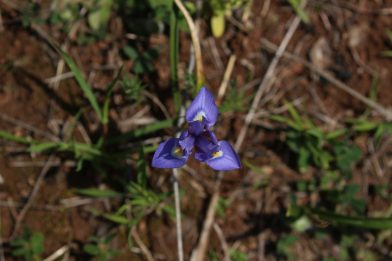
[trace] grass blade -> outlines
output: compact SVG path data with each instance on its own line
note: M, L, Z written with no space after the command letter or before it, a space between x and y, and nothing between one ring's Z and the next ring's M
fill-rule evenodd
M107 88L107 92L105 96L104 105L103 105L101 122L104 124L107 124L109 120L108 113L109 115L109 112L110 98L113 92L113 89L116 84L118 81L121 75L123 67L121 66L117 74L114 79L110 83Z
M56 48L56 49L61 55L68 66L72 72L75 78L83 92L85 96L88 100L90 104L95 111L97 115L101 121L103 116L97 100L90 85L88 84L83 75L81 71L73 60L67 53L60 49Z
M102 198L117 197L121 196L121 194L115 191L106 189L107 190L103 190L96 188L88 188L86 189L77 189L76 192L78 194L89 197L98 198Z
M162 129L169 128L174 126L174 120L172 119L167 119L169 120L164 120L156 122L141 128L136 129L136 130L123 134L108 140L107 144L114 144L122 142L124 142L142 137Z
M322 220L324 220L332 224L339 225L353 226L356 227L368 229L392 229L392 218L380 218L358 217L352 217L341 215L335 213L314 208L305 208L305 213L312 217L317 217Z
M33 143L33 141L22 137L19 137L8 132L0 130L0 138L6 140L15 142L25 144L29 144Z

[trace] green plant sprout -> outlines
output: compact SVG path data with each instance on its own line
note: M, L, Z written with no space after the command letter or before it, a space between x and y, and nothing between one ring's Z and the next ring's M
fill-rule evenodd
M243 7L252 2L249 0L212 0L210 1L204 1L211 11L212 15L211 14L210 24L213 35L217 38L221 37L225 31L225 17L231 17L232 13L235 9Z
M288 1L298 16L302 21L303 22L308 24L310 21L310 19L308 15L305 11L302 5L304 1L305 0L288 0Z
M116 234L109 234L108 236L102 237L91 236L88 241L88 243L83 246L83 248L84 252L94 257L96 260L101 261L107 261L112 260L112 259L120 254L120 251L111 247L110 244L113 239L115 235Z
M327 133L323 131L307 118L301 117L297 110L291 104L286 103L290 117L277 116L272 116L273 120L283 123L289 127L286 133L286 142L290 150L297 155L297 165L300 171L304 171L312 164L325 171L335 168L345 174L349 174L352 167L362 156L362 152L358 147L343 140L343 141L337 139L349 133L347 129L341 129Z
M392 50L386 50L382 52L381 55L387 58L392 58ZM390 44L392 44L392 30L386 30L386 34L388 38Z
M16 257L22 257L28 261L38 261L43 260L41 256L44 251L44 238L43 234L39 233L32 232L26 228L21 236L17 238L12 240L10 243L12 250L12 255Z

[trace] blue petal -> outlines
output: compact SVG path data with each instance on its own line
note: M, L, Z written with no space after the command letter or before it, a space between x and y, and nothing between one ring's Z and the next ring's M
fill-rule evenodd
M153 167L158 168L178 168L182 166L186 163L189 154L185 153L182 157L178 157L173 155L173 150L177 147L175 146L179 146L179 140L176 138L171 138L166 141L160 143L153 157L152 164Z
M194 136L190 134L190 132L186 130L182 132L179 139L179 145L180 145L182 149L184 149L187 155L189 156L192 152L194 146L195 140Z
M210 127L214 125L217 119L218 113L218 109L215 103L214 98L211 92L207 88L203 87L199 92L189 107L186 113L186 119L189 123L200 119L200 117L204 117L208 122L208 126Z
M232 147L227 141L221 141L218 143L220 147L219 156L210 158L206 162L210 167L216 170L221 171L225 171L230 170L239 169L241 166L239 158L237 154Z
M203 162L211 158L212 157L212 153L220 150L218 143L214 134L212 131L206 131L201 135L196 138L195 145L196 146L195 159L199 160L199 161Z
M194 121L189 123L189 125L188 129L191 134L195 136L199 136L204 130L206 124L206 120L203 119L202 121Z

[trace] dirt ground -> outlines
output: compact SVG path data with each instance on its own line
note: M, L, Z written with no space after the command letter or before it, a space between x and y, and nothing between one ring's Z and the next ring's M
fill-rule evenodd
M217 253L217 260L223 260L225 244L246 254L248 260L392 260L390 232L361 229L345 230L328 226L301 233L292 229L286 215L290 202L290 194L294 193L304 202L317 202L320 196L316 193L301 193L295 189L296 182L321 178L322 172L312 167L302 174L293 164L292 155L282 141L284 137L278 124L263 115L276 112L284 114L285 101L294 102L300 113L309 117L325 131L346 125L346 119L357 117L368 111L371 119L378 123L384 120L381 115L297 61L283 57L277 66L273 85L264 95L257 111L260 116L251 124L240 153L241 161L251 163L257 170L245 164L240 171L227 172L222 181L221 196L230 202L224 212L217 215L215 223L219 230L212 230L208 249ZM117 200L89 200L84 202L74 191L78 188L103 187L109 186L93 171L77 172L73 162L65 155L43 155L26 152L25 146L1 140L0 177L1 237L4 243L6 260L19 260L12 256L8 244L13 233L20 236L25 226L44 235L45 258L64 246L69 247L69 260L93 260L82 250L91 235L104 235L113 230L116 235L110 246L122 252L111 260L147 260L136 245L129 251L127 244L127 230L93 214L95 210L113 212L121 203ZM368 98L377 81L376 103L392 110L392 59L382 56L381 52L392 48L385 30L392 30L392 1L351 0L347 1L308 1L309 24L300 24L286 50L310 62L314 66L325 71ZM4 1L0 1L3 29L0 34L0 128L21 137L28 137L39 140L63 139L68 125L72 124L80 107L87 103L72 76L53 84L49 80L56 75L61 59L34 28L22 26L20 13ZM212 36L207 21L200 19L199 25L207 85L216 96L230 56L235 55L236 59L229 87L244 90L247 98L243 110L222 113L215 130L219 138L235 143L254 95L275 53L266 46L264 39L278 46L296 15L285 1L254 1L248 23L239 22L241 13L235 13L223 37L216 39ZM104 88L113 78L117 69L124 63L124 71L130 71L135 63L122 55L120 50L126 43L127 28L121 25L124 21L113 14L110 20L108 36L89 44L78 44L72 34L65 34L59 27L43 24L38 26L66 48L85 74L97 93L102 93ZM191 159L181 176L184 246L187 258L196 245L211 197L216 173L198 162ZM354 168L348 183L359 184L360 190L356 195L366 201L366 213L370 215L390 213L391 197L381 197L370 192L368 188L392 182L391 147L387 137L380 156L382 175L378 175L370 162L375 152L369 146L369 134L352 136L352 142L364 151L361 160ZM137 226L139 236L156 260L176 260L176 233L174 219L151 214L146 216ZM169 40L166 33L148 35L141 48L159 48L159 56L154 62L154 74L142 76L148 91L160 100L173 116L173 109L169 77ZM114 108L110 112L112 124L119 133L131 130L121 124L147 106L146 117L162 120L164 115L156 104L147 99L137 106L128 103L116 89ZM172 191L170 171L158 171L148 166L151 188L165 192ZM184 85L190 54L190 38L188 32L180 32L180 82ZM49 157L52 164L33 203L17 228L20 213L27 201ZM78 141L86 142L84 126L88 126L87 134L94 138L96 118L84 118L83 126L75 129L73 133ZM279 253L278 243L282 236L292 234L298 239L291 249L292 257ZM355 236L355 244L350 246L348 259L339 256L342 237L347 234ZM362 249L370 250L377 259L360 258L355 252ZM173 135L173 129L156 133L154 137ZM317 229L322 230L325 236L316 236ZM261 182L267 185L254 187ZM42 1L42 9L48 4ZM147 155L148 163L153 155Z

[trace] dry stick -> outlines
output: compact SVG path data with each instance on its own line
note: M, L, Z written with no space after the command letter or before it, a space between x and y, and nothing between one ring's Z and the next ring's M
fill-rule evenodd
M204 71L202 62L201 47L200 42L198 38L196 25L194 23L189 13L183 4L180 0L174 0L176 5L184 16L187 22L188 27L190 30L196 62L196 66L197 86L200 87L204 82ZM178 179L179 181L179 171L174 168L173 171L173 186L175 197L176 221L177 242L178 252L178 261L184 261L182 232L180 202L179 187ZM178 126L182 125L183 117L180 116L184 113L184 108L181 108L179 121L178 122Z
M210 201L205 219L203 226L202 232L201 232L198 244L194 250L193 251L190 260L193 261L204 261L205 259L205 255L208 245L208 241L211 229L214 222L214 219L216 207L219 200L219 189L222 177L223 177L223 172L219 172L218 180L215 182L217 182L215 188L214 193Z
M142 91L142 94L149 98L154 103L159 107L163 114L164 114L165 118L169 119L171 118L169 113L165 106L163 104L154 94L147 91Z
M65 245L63 246L57 250L52 254L48 257L43 260L44 261L53 261L58 260L58 258L64 255L68 252L70 247L67 245ZM67 259L62 259L65 260Z
M50 140L55 141L59 141L59 139L58 137L54 135L39 129L25 122L11 117L6 114L0 112L0 119L7 122L25 129L34 133L40 135L49 139Z
M372 100L364 96L347 85L334 77L328 72L324 70L318 68L309 62L302 58L297 55L292 54L288 52L283 52L282 55L286 58L288 58L299 62L308 68L321 76L330 82L338 88L349 94L362 102L379 113L389 121L392 121L392 111L385 108L379 104ZM265 39L262 39L262 43L263 43L265 47L271 51L275 51L277 48L277 46Z
M0 208L0 261L5 261L5 257L4 250L3 246L4 246L2 235L2 223L3 225L2 218L2 212Z
M230 261L230 258L229 247L225 238L224 234L222 230L216 222L215 224L214 222L213 227L218 237L221 242L222 249L224 253L224 261Z
M198 84L198 86L204 83L204 71L202 61L201 47L200 42L198 38L197 31L196 27L189 13L183 4L180 0L174 0L175 3L185 18L190 31L191 36L195 54L196 62L196 72Z
M180 173L178 169L173 167L172 171L173 177L173 186L175 201L176 223L177 248L178 252L178 260L180 261L184 261L183 242L182 232L181 211L180 203L179 184L179 179ZM177 123L178 127L182 125L184 121L185 117L185 108L181 106L179 113L179 119ZM177 136L181 135L178 131Z
M246 135L249 125L253 118L263 93L267 89L271 86L271 80L274 76L276 68L281 57L283 53L287 47L289 42L300 24L301 20L297 15L294 20L291 24L280 45L276 52L275 56L268 68L268 69L261 83L253 100L251 107L246 116L244 124L240 131L237 141L235 145L235 150L238 151L242 144Z
M145 258L149 261L154 261L154 259L151 253L140 237L136 230L135 226L131 231L131 234L136 243L140 249Z
M245 137L248 128L251 121L254 116L257 107L262 95L263 91L268 88L271 84L271 79L273 78L276 67L279 61L282 54L286 48L289 42L300 23L300 18L296 17L287 32L283 39L281 44L274 58L269 67L263 80L260 85L252 104L251 109L250 109L246 118L244 127L241 130L240 135L235 145L235 150L238 152L241 145ZM197 246L193 252L191 259L191 261L203 261L204 259L208 243L208 240L214 219L215 212L219 197L219 193L221 181L223 177L223 172L219 172L218 177L216 183L215 191L210 202L207 213L206 220L203 225L203 229ZM307 4L305 0L303 4Z
M4 31L3 21L2 16L1 9L0 11L0 33Z
M19 230L22 223L28 211L32 205L38 192L41 187L43 181L50 168L53 155L50 155L46 163L38 177L35 185L29 197L27 202L23 208L18 215L15 224L13 231L9 239L13 239L16 235L16 234Z
M224 95L225 95L229 82L231 75L233 71L236 60L236 56L235 55L231 55L229 59L223 79L218 92L217 103L220 104Z
M183 247L182 228L181 215L180 201L179 188L179 183L178 181L179 177L179 173L178 169L174 168L173 171L173 184L175 200L176 218L176 229L177 241L178 255L178 259L179 261L183 261L184 260Z

